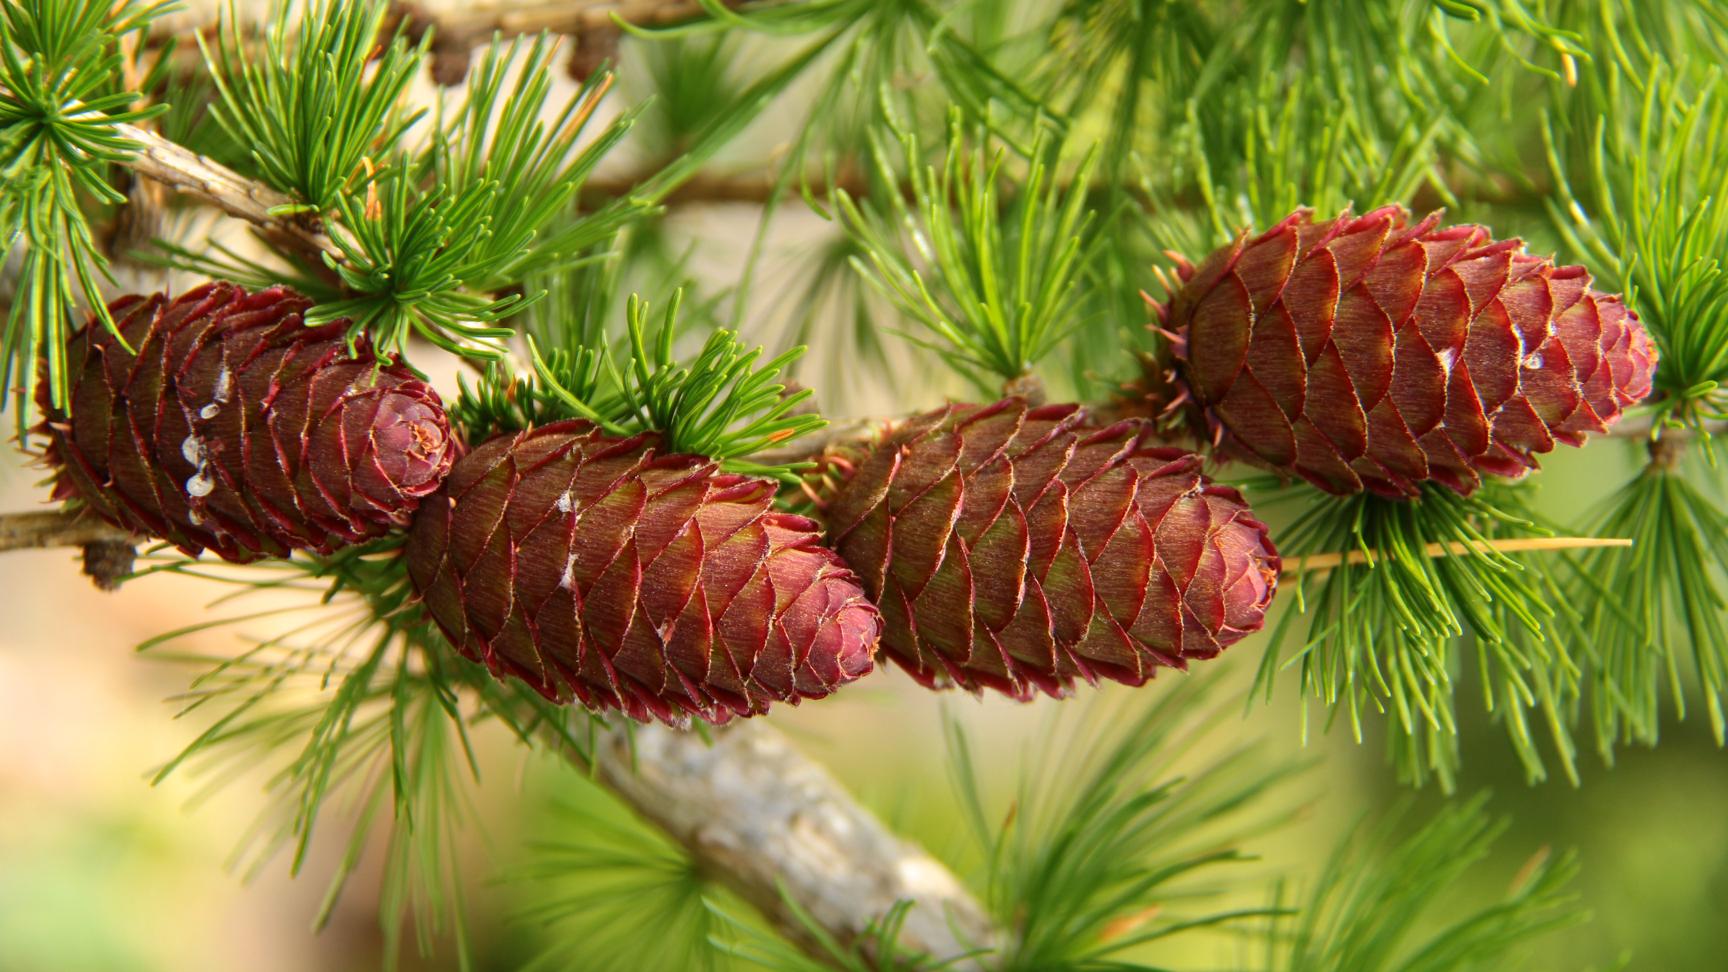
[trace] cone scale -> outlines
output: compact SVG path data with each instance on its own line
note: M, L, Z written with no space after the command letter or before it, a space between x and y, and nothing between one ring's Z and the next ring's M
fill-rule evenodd
M1260 236L1242 236L1195 267L1181 266L1182 284L1159 312L1174 349L1171 372L1150 377L1161 404L1184 410L1195 429L1218 443L1223 453L1302 478L1328 492L1413 497L1428 480L1469 495L1486 475L1521 476L1558 442L1579 446L1589 433L1606 431L1627 407L1648 396L1657 356L1653 341L1620 297L1593 291L1588 272L1526 254L1519 240L1496 241L1479 225L1441 226L1438 213L1411 224L1400 206L1318 222L1300 210Z
M1193 659L1208 658L1261 626L1276 583L1280 563L1267 533L1234 489L1208 482L1195 455L1150 445L1150 426L1129 420L1097 428L1077 405L1032 406L1012 397L988 406L954 405L914 418L893 430L854 469L827 509L832 544L860 575L884 614L883 652L923 684L995 689L1018 698L1066 692L1077 679L1143 684L1161 667L1183 668Z
M621 439L576 419L492 439L456 463L444 491L427 501L415 519L407 550L409 575L432 617L460 653L486 664L495 674L521 679L548 698L676 724L694 716L713 722L763 713L771 703L822 697L870 671L881 620L851 571L821 544L814 522L774 509L775 482L723 472L706 457L661 454L651 433Z
M89 511L124 529L169 540L191 556L207 549L235 563L307 549L326 553L406 525L422 497L435 490L450 466L454 448L438 394L400 363L377 357L363 340L351 353L344 339L346 320L309 328L301 316L311 301L281 286L250 293L231 284L213 282L171 300L163 294L123 297L109 306L125 344L93 318L69 341L70 401L65 413L52 407L45 380L39 384L46 460L55 472L54 497L77 500Z

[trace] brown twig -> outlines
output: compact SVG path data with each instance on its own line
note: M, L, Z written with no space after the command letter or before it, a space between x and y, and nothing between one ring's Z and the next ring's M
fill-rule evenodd
M333 241L310 223L273 214L270 210L295 204L295 200L276 190L246 178L212 160L160 136L130 124L115 124L116 133L138 144L138 150L125 164L137 173L207 203L229 215L250 222L268 237L315 259L326 253L340 261L342 254Z
M472 7L434 12L417 3L404 3L399 6L409 37L417 40L430 30L433 79L444 86L459 83L466 75L471 50L487 43L495 33L505 37L542 32L574 36L569 69L574 77L585 78L603 61L612 58L621 31L618 21L649 28L675 25L707 16L695 0L568 0L559 2L532 1L523 3Z
M0 515L0 552L15 550L60 547L78 547L95 542L136 542L140 539L93 516L81 516L61 510L44 510Z
M761 451L749 457L751 461L767 465L785 465L814 460L831 449L847 445L868 443L897 420L878 418L862 418L837 421L799 438L783 446Z

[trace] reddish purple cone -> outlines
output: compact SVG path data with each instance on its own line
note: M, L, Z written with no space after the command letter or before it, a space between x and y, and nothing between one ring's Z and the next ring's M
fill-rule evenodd
M231 284L213 282L170 301L165 295L121 297L108 308L132 352L94 318L71 337L66 358L72 384L68 413L52 408L45 380L39 384L47 462L55 469L55 498L80 500L86 508L123 529L168 539L191 556L207 549L236 563L308 549L326 553L406 525L422 497L435 490L452 462L454 447L437 393L394 360L379 359L363 340L352 357L344 341L346 320L309 329L301 316L311 301L281 286L251 293Z
M1161 666L1184 668L1190 659L1209 658L1262 625L1281 565L1267 532L1234 489L1208 482L1195 455L1149 445L1149 425L1131 420L1096 428L1077 405L1030 406L1012 397L988 406L954 405L912 419L895 429L857 466L828 509L832 543L859 574L884 615L883 650L924 685L951 683L973 691L986 686L1023 699L1038 690L1060 695L1079 677L1142 684Z
M1485 474L1519 477L1558 441L1579 446L1589 432L1601 432L1649 392L1658 353L1648 334L1620 297L1596 292L1586 271L1525 254L1518 239L1497 242L1479 225L1440 226L1438 213L1411 225L1403 208L1394 206L1317 223L1302 209L1258 237L1243 236L1182 273L1183 284L1160 314L1175 340L1174 402L1191 398L1195 421L1210 429L1227 453L1299 476L1328 492L1414 496L1428 479L1469 495Z
M771 702L823 697L870 671L881 620L851 571L821 542L814 522L773 509L774 482L726 473L701 456L659 454L654 435L617 438L584 421L565 421L489 440L457 463L443 491L426 502L414 522L407 550L410 577L432 616L457 650L500 674L521 678L548 698L677 723L692 714L713 722L764 712Z

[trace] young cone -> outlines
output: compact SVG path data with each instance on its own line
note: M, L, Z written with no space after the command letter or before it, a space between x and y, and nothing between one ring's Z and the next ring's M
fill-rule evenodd
M1440 226L1438 213L1410 225L1401 206L1320 222L1300 210L1259 236L1239 238L1195 267L1181 266L1182 285L1159 313L1174 345L1173 372L1150 374L1154 398L1170 408L1187 405L1190 419L1232 455L1301 477L1328 492L1412 497L1430 479L1467 496L1485 473L1517 477L1558 441L1577 446L1649 393L1657 355L1650 337L1620 297L1591 291L1588 272L1523 253L1520 240L1496 241L1479 225Z
M827 509L833 542L882 608L885 652L923 684L950 682L972 691L986 686L1023 699L1037 690L1060 695L1079 677L1142 684L1161 666L1184 668L1190 659L1210 657L1261 626L1276 583L1280 562L1268 535L1235 490L1208 482L1195 455L1147 445L1147 425L1132 420L1095 428L1075 405L1032 406L1012 397L988 406L953 405L914 418L891 432L856 468Z
M407 550L410 577L433 618L458 650L499 674L519 677L548 698L623 711L634 718L678 722L691 713L713 722L765 712L771 702L823 697L870 670L881 621L851 571L821 543L814 522L773 509L774 482L726 473L706 457L658 454L653 434L617 438L582 420L568 420L489 440L457 463L442 493L427 501L414 521Z
M122 529L167 539L192 556L206 549L237 563L307 548L324 553L407 524L421 498L436 489L453 459L453 444L439 396L401 364L377 357L364 341L351 352L344 341L345 320L310 329L300 316L311 302L283 286L250 293L230 283L211 283L171 300L164 294L122 297L109 306L125 344L93 319L71 337L66 358L73 379L68 413L61 413L40 393L47 461L55 470L55 498L75 500Z

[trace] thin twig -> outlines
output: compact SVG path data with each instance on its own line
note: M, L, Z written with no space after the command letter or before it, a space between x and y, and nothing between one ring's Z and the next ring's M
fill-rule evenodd
M1633 540L1618 538L1571 537L1529 537L1495 540L1478 543L1458 541L1427 544L1422 551L1425 557L1432 558L1530 552L1544 552L1577 549L1632 547ZM1390 555L1382 553L1376 554L1360 550L1320 553L1298 558L1284 566L1281 577L1294 577L1306 573L1329 571L1344 565L1361 565L1390 560Z
M110 525L94 516L80 516L61 510L40 511L0 514L0 552L14 550L59 547L78 547L97 542L136 542L141 538Z
M409 36L417 41L428 30L432 31L431 55L434 80L446 86L460 82L467 73L470 51L488 42L496 34L505 37L543 32L574 36L569 69L574 76L584 78L614 53L621 30L618 21L644 27L667 27L707 16L695 0L562 0L558 2L534 0L522 4L474 6L434 12L415 2L399 5Z
M137 173L210 204L230 215L254 224L269 238L280 240L314 258L326 253L340 261L342 252L329 237L304 221L281 218L270 210L295 204L295 200L279 191L246 178L216 162L152 132L122 122L114 126L118 134L138 144L139 150L125 163Z
M577 36L586 32L616 32L620 21L645 28L671 26L707 16L701 5L693 0L535 0L511 4L475 4L451 10L433 11L413 2L400 5L414 36L433 29L435 46L468 48L483 45L496 33L508 36L544 32Z
M880 433L899 420L879 418L863 418L837 421L800 437L784 445L756 453L748 458L753 462L769 465L787 465L813 460L833 448L855 444L862 445L874 440Z

